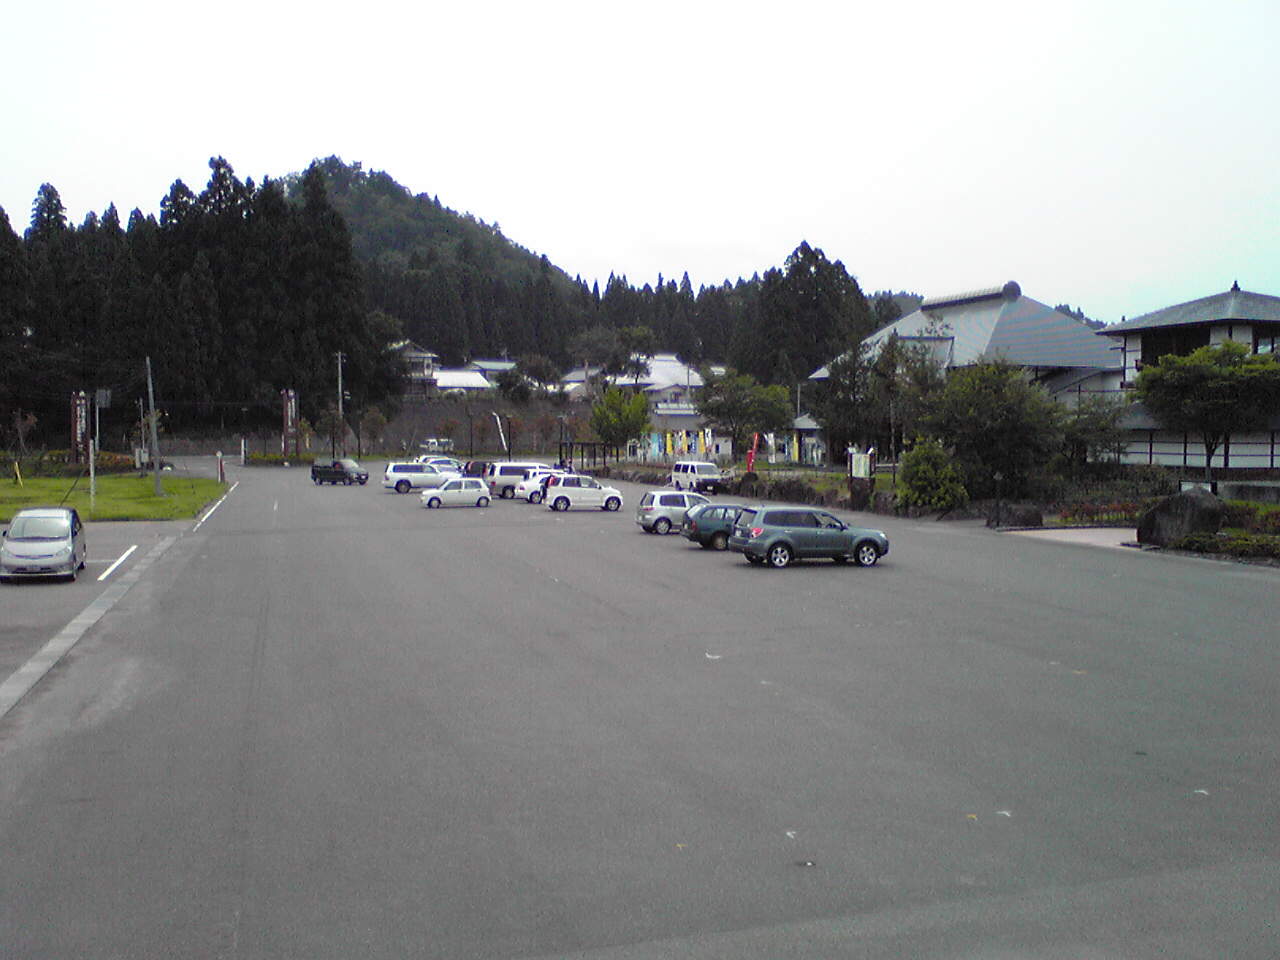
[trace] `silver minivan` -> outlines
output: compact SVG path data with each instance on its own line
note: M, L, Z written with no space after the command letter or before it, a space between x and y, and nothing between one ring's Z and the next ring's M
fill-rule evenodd
M643 495L637 508L635 522L647 533L667 534L673 529L679 530L687 510L696 505L710 503L709 499L701 494L687 491L683 492L666 489L650 490Z
M490 489L491 495L496 498L511 499L515 497L516 488L525 477L525 471L539 468L551 470L547 464L534 461L495 461L488 464L485 475L485 479Z
M85 565L87 550L83 523L75 509L62 507L43 507L20 509L12 518L0 541L0 581L7 582L16 577L65 577L72 582Z

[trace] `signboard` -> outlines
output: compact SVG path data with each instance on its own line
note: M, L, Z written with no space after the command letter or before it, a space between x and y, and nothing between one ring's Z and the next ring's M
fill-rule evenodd
M296 393L293 389L285 389L281 391L282 403L282 455L289 455L291 449L296 456L298 448L299 426L298 405Z
M82 462L88 458L89 428L89 410L87 394L83 391L78 391L72 394L71 407L71 448L73 452L74 462Z
M850 476L861 479L867 479L871 477L871 456L866 453L849 453Z

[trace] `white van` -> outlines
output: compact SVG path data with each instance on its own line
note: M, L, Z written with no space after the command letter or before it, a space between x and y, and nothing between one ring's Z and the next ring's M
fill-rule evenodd
M484 478L489 487L492 496L496 498L509 499L514 498L517 486L523 479L527 470L540 468L550 470L549 465L541 462L531 461L493 461L486 468Z
M727 487L726 479L714 463L702 461L677 461L673 466L668 482L678 490L685 489L714 494L722 491Z

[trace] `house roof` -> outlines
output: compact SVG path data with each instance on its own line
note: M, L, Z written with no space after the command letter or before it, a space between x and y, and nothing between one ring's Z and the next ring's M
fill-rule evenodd
M675 386L703 387L704 380L696 370L680 361L675 354L659 353L643 358L649 370L637 378L628 374L608 377L610 383L626 386L637 385L647 391L659 391ZM584 368L578 367L565 374L561 382L567 386L584 381ZM592 366L589 371L592 376L598 374L600 368Z
M500 372L514 369L517 361L505 360L479 359L473 359L466 367L473 368L487 374Z
M491 389L492 385L479 370L441 369L437 368L433 375L437 389L442 390L456 389L473 390L480 390Z
M983 360L1000 358L1019 365L1040 368L1119 368L1120 362L1106 342L1098 339L1089 325L1022 294L1018 283L1011 281L1002 287L925 300L917 310L878 331L864 340L874 354L894 333L902 340L928 346L935 358L949 366L967 366ZM830 370L824 366L810 375L810 379L826 379Z
M1242 321L1272 323L1280 323L1280 297L1265 295L1243 290L1235 282L1231 289L1225 292L1164 308L1135 318L1110 325L1098 331L1101 335L1112 336L1140 330L1229 321Z

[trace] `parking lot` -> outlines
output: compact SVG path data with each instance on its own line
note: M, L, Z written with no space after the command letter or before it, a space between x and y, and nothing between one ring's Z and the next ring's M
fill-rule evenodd
M238 470L239 488L200 530L183 533L59 671L0 723L0 823L12 853L1 889L13 955L107 956L162 942L242 955L490 957L790 956L949 957L1038 949L1041 956L1270 956L1277 870L1277 664L1272 635L1278 571L994 533L979 525L840 514L889 533L892 551L873 568L812 561L776 571L635 526L639 486L623 483L623 510L559 513L518 502L436 510L380 487L312 486L303 470ZM95 582L4 592L36 600ZM116 880L123 863L135 879L125 896Z

